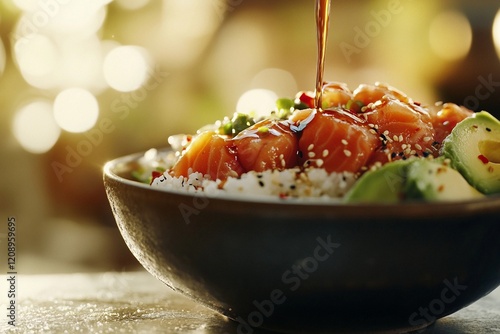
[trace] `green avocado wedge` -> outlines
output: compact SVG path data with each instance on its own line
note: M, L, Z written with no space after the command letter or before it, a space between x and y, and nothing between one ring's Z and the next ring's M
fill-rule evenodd
M460 173L451 167L441 159L437 160L421 159L417 159L407 168L407 178L404 187L405 198L428 201L454 201L471 199L484 197L485 196L469 184Z
M369 171L362 175L356 183L344 197L344 203L375 203L388 204L412 201L428 202L435 201L453 201L474 199L484 197L484 195L471 186L459 172L449 166L449 161L443 158L436 159L426 158L412 158L407 160L401 160L387 163L378 169Z
M400 160L388 163L377 169L369 171L362 175L355 184L343 198L345 203L357 203L361 202L374 203L398 203L405 199L404 186L407 176L407 172L408 166L412 163L413 159L407 160Z
M450 134L446 138L443 142L442 151L442 155L451 160L451 166L462 174L468 183L484 194L488 195L493 194L500 193L500 121L487 112L481 111L466 119L457 124Z

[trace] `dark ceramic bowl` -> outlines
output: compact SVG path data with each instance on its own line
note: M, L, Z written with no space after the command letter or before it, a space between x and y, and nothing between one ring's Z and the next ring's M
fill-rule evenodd
M139 154L117 159L106 164L104 171L105 188L118 226L128 247L147 270L170 287L237 321L237 333L251 333L258 327L286 333L326 332L335 330L352 332L383 331L401 332L419 329L463 308L484 296L500 285L500 197L457 203L416 203L397 205L380 205L372 204L352 205L235 199L219 196L215 198L156 189L132 180L131 172L138 164Z

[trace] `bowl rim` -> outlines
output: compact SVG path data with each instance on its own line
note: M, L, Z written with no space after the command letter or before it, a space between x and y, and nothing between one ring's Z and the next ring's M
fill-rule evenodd
M275 196L266 197L264 200L262 196L248 196L236 194L226 194L222 193L210 194L177 191L175 190L151 186L141 182L128 179L117 174L117 170L120 166L137 160L144 156L146 151L142 151L115 158L106 162L103 167L103 177L114 181L135 188L139 188L148 191L172 195L181 198L207 198L211 200L223 201L227 203L236 202L255 205L267 205L287 207L304 207L327 208L345 208L352 212L356 212L366 210L383 210L397 216L399 211L409 211L416 214L421 213L425 216L433 213L441 215L441 213L453 214L457 216L464 212L477 212L490 211L500 213L500 194L492 195L483 198L454 201L436 201L432 202L418 201L413 201L397 203L372 203L368 202L356 203L345 203L336 200L314 199L298 199L292 198L282 199ZM169 148L160 148L159 152L171 150Z

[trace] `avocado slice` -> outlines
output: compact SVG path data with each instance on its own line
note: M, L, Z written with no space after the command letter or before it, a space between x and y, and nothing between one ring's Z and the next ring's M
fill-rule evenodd
M419 200L430 201L464 200L483 197L485 196L469 184L459 172L450 167L447 163L438 160L420 159L415 159L407 169L407 178L404 187L406 198Z
M451 166L462 174L465 179L474 187L481 192L485 194L491 194L500 193L500 121L485 111L481 111L458 123L448 136L443 140L442 154L451 160Z
M404 185L406 181L407 170L408 166L412 163L413 159L399 160L387 163L378 169L369 171L362 175L355 184L346 194L343 199L345 203L364 202L389 203L396 203L405 199L404 189Z

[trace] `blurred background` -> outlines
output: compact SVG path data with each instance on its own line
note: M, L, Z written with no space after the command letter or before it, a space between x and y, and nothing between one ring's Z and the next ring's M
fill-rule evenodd
M270 109L276 97L293 97L298 90L314 90L316 58L314 0L0 0L0 205L1 233L5 233L8 216L16 216L18 233L18 272L27 273L126 270L138 268L117 230L102 186L102 167L105 162L119 156L166 145L169 134L193 132L203 125L240 111ZM485 109L499 116L500 107L500 4L497 0L459 1L407 0L333 0L325 74L327 80L347 82L353 90L360 83L388 82L424 104L432 104L436 101L451 101L477 111ZM0 242L4 245L5 235L0 234Z

